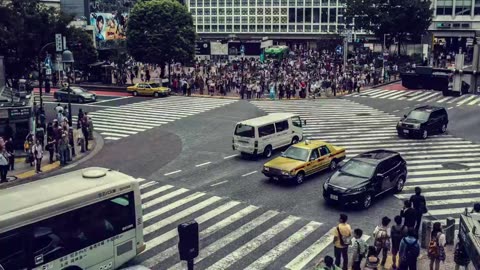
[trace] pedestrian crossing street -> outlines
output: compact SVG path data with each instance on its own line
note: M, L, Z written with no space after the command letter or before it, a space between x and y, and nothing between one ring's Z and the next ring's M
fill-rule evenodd
M345 96L356 97L361 97L374 98L394 100L398 100L415 101L427 103L439 103L445 106L460 106L464 105L469 106L480 106L480 95L468 94L463 95L458 97L447 96L443 96L442 91L422 90L397 90L375 89L369 89L360 92L360 93L349 94Z
M154 181L140 179L140 184L143 212L146 251L135 258L132 263L139 264L154 269L180 270L186 269L186 263L179 261L177 224L194 219L199 223L200 252L195 261L195 268L212 270L239 269L259 270L264 269L287 269L292 270L311 269L326 248L331 245L333 238L330 234L331 229L320 222L307 220L278 211L271 210L222 197L207 194L169 185L163 185ZM363 238L368 241L369 236Z
M169 98L154 99L105 109L89 113L93 120L94 130L98 131L108 141L116 141L147 130L156 127L187 117L224 106L235 102L237 100L201 98L197 98L174 96L167 97ZM72 117L74 124L77 120L77 115Z
M395 196L400 199L407 199L414 194L414 187L420 186L427 200L430 218L439 220L444 223L447 217L458 218L459 214L464 211L466 206L470 209L478 200L480 193L480 145L448 134L434 135L425 140L398 138L396 128L398 117L350 100L338 99L328 100L305 100L284 102L252 101L257 107L269 113L278 112L295 112L308 121L303 131L307 138L324 140L347 148L347 159L366 151L383 148L400 152L407 162L408 166L408 178L403 192Z

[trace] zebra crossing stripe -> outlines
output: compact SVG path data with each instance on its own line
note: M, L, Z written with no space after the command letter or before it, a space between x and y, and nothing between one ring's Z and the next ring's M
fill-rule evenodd
M141 198L142 200L147 199L158 194L162 192L173 188L175 186L169 185L165 185L160 187L159 187L151 191L144 193L141 194Z
M427 198L438 197L448 196L459 195L464 196L462 195L467 195L480 194L480 190L476 189L474 190L458 190L438 191L431 191L422 193L422 195L426 196ZM414 195L413 193L409 194L397 194L397 198L402 199L407 199Z
M213 196L203 201L188 208L160 221L145 227L144 230L144 235L147 235L175 222L202 209L217 202L223 198L217 196Z
M463 182L449 183L428 184L425 184L406 185L403 190L406 191L413 191L415 187L419 187L425 190L425 189L429 188L433 189L448 188L467 187L474 186L480 186L480 181L461 181ZM409 180L408 179L406 184L408 184Z
M187 190L189 189L181 188L180 189L173 191L149 201L142 204L144 210L146 210L151 207L155 205L159 204L165 201L180 195L185 193L189 191Z
M453 97L446 97L437 101L439 103L441 103L454 99Z
M444 181L459 180L476 179L480 178L480 174L469 174L465 175L457 175L439 176L429 177L415 178L409 177L408 182L412 183L425 182Z
M207 270L222 270L226 269L231 266L237 261L241 259L256 249L260 246L268 241L289 227L301 218L293 216L289 216L284 219L266 231L251 240L236 250L230 253L226 256L214 264L207 268Z
M424 101L428 99L430 99L434 97L439 95L439 93L438 92L431 94L421 98L416 101Z
M215 226L215 232L242 218L249 214L258 209L258 207L252 206L248 206L219 222L211 226L206 228L199 232L199 239L201 240L208 236L205 232L213 226ZM241 203L237 201L231 201L227 203L196 218L195 219L199 225L203 224L214 217L218 216L237 205ZM150 250L178 236L178 232L176 228L169 231L146 242L146 250ZM152 267L156 264L176 254L177 250L177 246L173 246L168 248L156 255L155 255L144 262L147 266Z
M319 228L323 224L316 222L312 221L303 227L298 231L276 246L254 262L245 268L245 270L260 270L266 268L271 262L275 260L286 252L293 247L299 243L314 231Z
M465 207L460 207L462 208L457 208L439 209L429 210L428 213L429 214L433 216L440 216L457 214L461 214L465 212Z
M453 199L433 200L428 200L427 202L427 206L439 206L455 204L473 204L478 202L478 197L474 197L476 198L469 198Z
M468 105L474 105L480 101L480 97L476 96L476 99L475 99L467 104Z
M211 244L201 249L199 256L195 260L196 263L198 263L222 248L250 232L257 227L263 224L280 213L276 211L270 210L258 217L237 229L225 236L217 240ZM170 270L181 270L185 269L183 263L178 263L173 266L168 269Z
M416 100L421 97L424 97L430 94L429 92L425 92L427 93L423 92L423 94L421 91L420 94L418 94L413 97L407 99L408 101L412 101Z
M303 269L306 265L316 257L329 245L333 242L333 235L329 234L325 234L319 239L301 253L285 266L286 269L293 270L299 270Z
M473 95L457 103L458 105L462 105L476 98L478 96Z
M388 99L398 99L403 97L411 93L409 92L411 91L402 91L402 93L389 97Z

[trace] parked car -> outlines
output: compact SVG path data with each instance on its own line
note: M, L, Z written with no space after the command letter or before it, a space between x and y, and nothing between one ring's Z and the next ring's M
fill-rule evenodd
M419 137L425 140L430 134L441 133L445 133L449 122L447 113L446 108L427 105L416 108L411 111L400 120L397 125L397 132L399 136L412 136Z
M158 83L150 83L144 82L146 83L138 83L133 86L131 86L127 87L127 91L133 95L133 96L144 95L154 96L155 97L166 96L170 95L171 89L167 87L165 87Z
M79 103L90 102L96 101L96 96L94 93L90 92L83 88L79 87L69 87L71 91L70 94L70 98L71 102L75 102ZM67 88L64 87L54 92L54 98L59 101L62 102L67 102L68 100L68 92Z
M406 162L398 152L387 150L375 150L360 154L349 160L334 173L323 185L323 194L324 200L328 203L333 203L343 205L358 205L364 208L369 208L375 198L389 191L401 192L407 179L407 167Z
M305 177L324 170L326 169L335 170L337 167L338 163L345 159L345 149L322 141L316 140L311 141L307 140L306 141L295 144L291 146L280 156L264 164L262 171L263 174L273 180L294 180L297 184L301 184L304 180Z

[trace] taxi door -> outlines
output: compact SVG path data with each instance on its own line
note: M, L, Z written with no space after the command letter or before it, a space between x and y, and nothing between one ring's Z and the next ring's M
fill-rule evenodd
M329 167L332 158L330 149L325 145L319 147L320 159L321 160L320 165L320 169L318 170L323 170Z
M146 94L145 93L145 85L143 83L139 83L141 84L138 84L137 88L137 92L142 95Z
M314 173L318 171L321 163L319 154L318 149L312 149L310 155L309 160L306 165L306 174L309 175Z

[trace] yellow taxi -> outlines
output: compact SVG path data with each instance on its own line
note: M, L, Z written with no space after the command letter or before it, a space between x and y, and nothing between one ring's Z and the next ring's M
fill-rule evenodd
M158 83L154 83L144 82L142 83L138 83L132 86L127 87L127 92L132 93L133 96L144 95L148 95L156 97L164 96L168 96L170 94L171 90L170 88L162 86L162 85Z
M311 175L326 169L335 170L340 162L346 158L346 152L345 148L335 146L326 142L318 140L306 140L306 141L295 144L291 146L280 156L264 164L262 171L263 174L273 180L295 180L297 184L301 184L304 180L305 176Z

